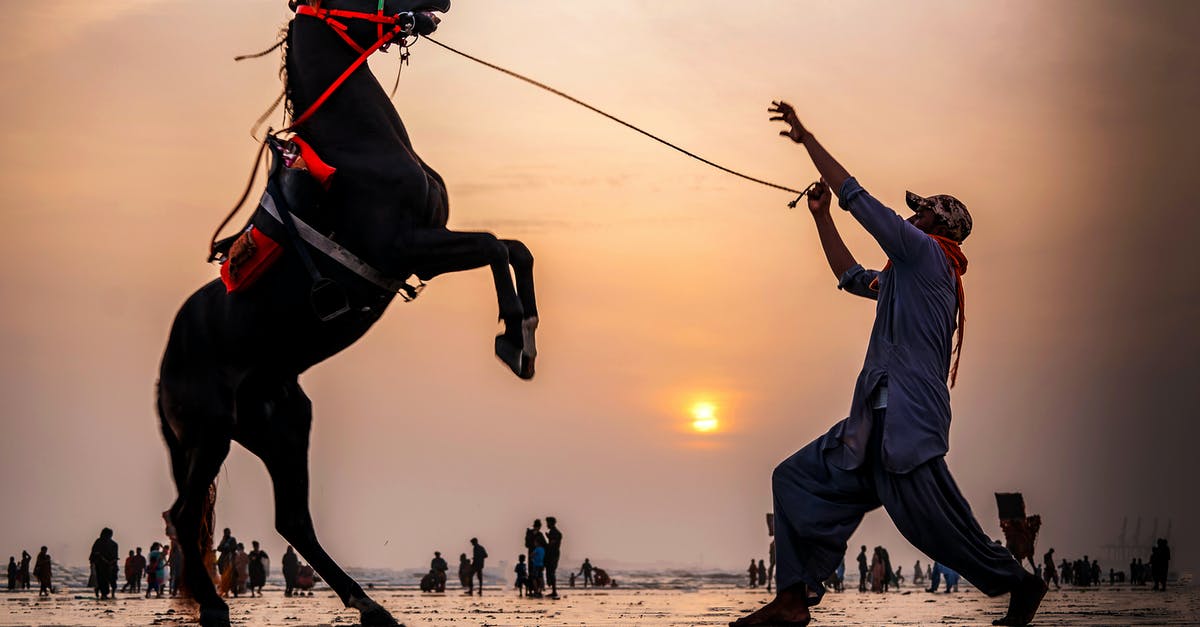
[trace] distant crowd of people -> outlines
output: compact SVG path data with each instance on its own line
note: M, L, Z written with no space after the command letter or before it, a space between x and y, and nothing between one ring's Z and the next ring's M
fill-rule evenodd
M558 599L557 576L562 552L563 534L554 516L547 516L545 532L541 519L535 519L525 531L524 542L526 552L517 556L517 561L513 571L515 575L514 586L521 597ZM460 554L458 574L465 595L475 594L477 585L478 594L483 595L483 572L488 553L476 538L471 538L471 557L466 553ZM584 587L616 587L616 582L602 569L594 566L586 557L579 571L569 573L569 587L574 588L578 579ZM420 589L424 592L445 592L449 565L440 552L435 550L428 573L421 577Z
M153 542L146 554L141 546L129 551L123 561L112 529L104 528L93 544L89 557L90 572L88 585L99 599L116 598L119 576L125 576L120 592L139 594L144 591L144 597L178 596L184 556L178 546ZM210 575L222 596L261 596L269 571L269 557L256 540L251 543L251 550L247 553L244 547L226 527L210 558ZM292 547L288 546L282 560L282 572L285 582L285 597L310 591L319 579L310 565L302 565ZM39 555L39 565L34 567L44 588L49 595L51 574L50 557ZM17 565L17 576L19 580L21 567Z
M7 590L14 591L31 589L31 576L30 563L32 559L28 552L23 550L21 554L21 561L17 562L15 556L11 556L7 568ZM48 596L53 591L52 584L52 564L47 547L42 546L33 567L32 574L39 582L39 596Z
M1169 573L1170 551L1167 539L1159 538L1151 549L1148 563L1139 558L1131 559L1128 573L1111 568L1107 575L1109 586L1127 582L1133 585L1146 585L1148 578L1153 584L1153 590L1165 592ZM1090 560L1086 554L1081 559L1070 561L1064 558L1056 566L1054 552L1052 547L1043 557L1043 564L1035 569L1035 574L1043 578L1047 585L1053 583L1057 589L1063 584L1085 587L1101 585L1104 575L1103 571L1097 560Z

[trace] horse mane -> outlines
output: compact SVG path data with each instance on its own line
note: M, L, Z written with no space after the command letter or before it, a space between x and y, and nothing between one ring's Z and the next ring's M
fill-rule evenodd
M283 107L287 119L292 119L295 113L294 108L293 88L289 80L289 68L291 61L290 49L292 44L295 18L291 18L281 30L282 48L282 58L279 70L279 76L284 86Z

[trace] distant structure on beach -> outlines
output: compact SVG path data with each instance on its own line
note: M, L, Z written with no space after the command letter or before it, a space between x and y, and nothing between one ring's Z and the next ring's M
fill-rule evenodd
M1123 519L1121 531L1115 543L1103 545L1108 561L1112 563L1125 564L1134 559L1147 557L1151 547L1159 537L1165 538L1168 543L1172 543L1172 520L1168 520L1166 532L1164 536L1159 536L1159 519L1155 516L1151 533L1143 538L1141 534L1142 524L1142 517L1138 516L1132 536L1128 536L1128 517Z

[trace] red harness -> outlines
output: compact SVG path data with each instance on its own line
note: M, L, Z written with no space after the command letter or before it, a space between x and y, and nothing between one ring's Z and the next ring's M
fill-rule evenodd
M416 18L412 12L404 12L389 16L383 13L385 0L379 0L377 12L372 13L320 8L320 0L314 0L315 6L301 3L296 10L297 15L309 16L323 21L353 49L359 53L359 57L298 117L294 119L291 125L279 132L292 131L308 120L347 79L377 50L385 49L400 35L402 41L412 34L416 24ZM365 49L347 34L348 26L341 20L362 20L377 24L377 41Z

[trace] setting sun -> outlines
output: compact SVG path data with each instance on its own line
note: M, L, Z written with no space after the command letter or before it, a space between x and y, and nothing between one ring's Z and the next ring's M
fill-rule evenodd
M716 412L716 407L713 403L705 402L698 402L692 406L691 411L693 418L692 427L695 431L705 433L714 431L719 427L719 422L715 416Z

